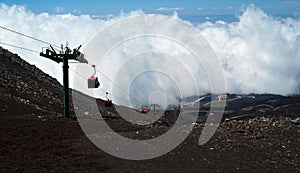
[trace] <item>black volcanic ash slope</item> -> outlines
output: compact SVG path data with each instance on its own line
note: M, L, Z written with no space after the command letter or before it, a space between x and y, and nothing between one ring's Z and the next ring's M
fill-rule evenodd
M62 112L62 87L59 82L55 79L46 74L36 67L30 64L23 60L16 54L11 53L7 50L0 47L0 110L1 114L18 113L26 113L50 111L51 112Z

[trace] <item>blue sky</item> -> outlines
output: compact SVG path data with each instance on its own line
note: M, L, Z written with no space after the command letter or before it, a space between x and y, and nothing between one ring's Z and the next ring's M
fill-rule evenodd
M273 15L294 16L300 16L300 1L292 0L287 1L287 0L232 0L156 0L146 1L136 0L120 1L112 0L108 1L100 0L91 0L87 1L79 0L74 1L68 0L52 0L48 1L34 0L1 0L0 3L4 3L8 5L12 5L14 4L27 6L25 7L35 13L47 12L51 14L62 13L71 13L76 15L80 14L103 15L111 14L116 15L122 11L127 12L140 9L147 13L172 13L175 9L179 15L221 15L236 14L244 7L253 4L268 13Z

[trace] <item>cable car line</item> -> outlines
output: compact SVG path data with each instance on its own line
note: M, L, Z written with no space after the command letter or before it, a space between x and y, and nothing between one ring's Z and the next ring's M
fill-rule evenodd
M103 73L102 72L95 68L97 71L98 72L101 74L112 83L112 84L116 86L121 90L133 98L141 104L142 104L142 102L134 96L125 90L117 84L111 79ZM29 51L36 53L40 53L40 52L35 50L19 46L13 44L3 43L5 42L0 42L0 44L16 48L24 50ZM71 69L73 68L68 68L72 71L84 79L86 79L86 77L75 70ZM118 97L114 96L111 94L109 94L113 97L119 100L122 100L128 102L126 101L130 101L129 99L125 99ZM103 92L107 93L108 92L103 90L105 89L100 88ZM93 66L92 64L91 66ZM95 73L94 74L95 76Z
M23 48L25 47L18 46L11 44L3 42L0 42L0 44L12 47L22 49L28 51L30 51L35 53L39 53L39 51L34 50L27 48Z
M86 77L79 73L75 70L71 68L68 68L79 76L83 78L81 79L84 79L85 81ZM129 100L128 99L124 99L113 95L112 94L108 94L114 98L116 98L116 99L128 102ZM98 88L101 90L105 93L108 92L106 91L102 88Z
M133 98L141 104L142 104L142 102L134 96L132 95L117 84L111 79L108 77L103 73L97 69L97 71L101 74L113 84L116 86L125 93L132 97Z
M14 30L0 25L0 29L2 29L19 35L25 37L29 38L34 40L51 46L56 47L60 49L61 49L61 47L50 43L34 37L30 36ZM128 92L123 89L123 88L118 85L111 79L104 74L98 70L97 71L110 81L110 82L116 86L124 92L126 93L140 103L143 103L140 100L133 96ZM15 45L2 42L0 42L0 44L1 44L17 48L29 51L36 53L40 53L41 52L37 51L27 48ZM90 63L89 65L91 65ZM93 68L93 65L92 66Z
M12 47L17 48L24 50L29 51L36 53L40 53L39 51L33 50L28 48L22 47L12 44L4 43L5 42L0 42L0 44L5 45ZM70 70L72 71L84 79L86 79L86 77L75 70L74 71L71 67ZM117 100L129 101L127 98L126 100L112 95L113 94L109 94L115 98L119 99ZM100 88L104 93L108 92L104 90L105 89ZM105 77L107 78L111 81L113 80L109 79L106 75ZM124 91L123 88L122 90Z
M8 28L0 25L0 27L1 29L9 31L25 37L29 38L34 40L45 44L54 46L58 48L62 48L61 47L50 43L34 37L24 34Z

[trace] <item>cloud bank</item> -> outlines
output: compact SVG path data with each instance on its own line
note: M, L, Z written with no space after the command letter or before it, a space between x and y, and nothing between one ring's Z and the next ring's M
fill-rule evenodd
M239 18L239 22L227 23L220 21L213 23L208 22L199 24L197 27L208 41L214 49L217 55L220 59L225 73L226 83L228 92L243 93L249 93L253 92L260 93L274 93L286 95L288 94L299 93L300 75L300 20L290 18L282 19L269 16L258 8L250 5Z
M226 84L226 91L232 93L271 93L287 95L300 93L300 29L300 20L291 18L278 18L270 16L254 6L249 6L239 17L239 21L228 23L223 21L199 23L195 25L191 25L203 35L213 48L222 65L224 71ZM0 7L0 25L10 28L22 33L30 35L57 45L69 41L71 49L83 44L84 47L99 31L119 20L134 16L145 15L140 11L136 11L126 14L123 13L118 16L107 19L96 19L88 15L75 16L70 14L52 15L45 13L35 14L21 6L9 6L2 4ZM57 64L34 53L3 46L12 51L17 53L29 63L34 64L45 72L56 78L61 82L62 80L62 73L61 64ZM41 46L48 46L37 42L0 29L0 41L26 47L36 50L41 50ZM70 71L71 83L73 82L72 74L74 72ZM121 29L129 29L133 26L129 26ZM181 28L173 28L175 31ZM92 69L86 71L92 73ZM186 37L183 33L181 37ZM74 69L74 65L69 65ZM172 53L176 54L176 50Z

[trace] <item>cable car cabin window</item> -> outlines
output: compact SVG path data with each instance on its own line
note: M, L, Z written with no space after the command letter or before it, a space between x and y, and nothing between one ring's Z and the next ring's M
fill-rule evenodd
M98 82L98 77L92 77L88 78L88 88L98 88L100 85L99 80Z
M105 107L111 107L112 105L112 100L108 100L110 99L106 100L105 101Z

